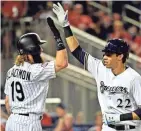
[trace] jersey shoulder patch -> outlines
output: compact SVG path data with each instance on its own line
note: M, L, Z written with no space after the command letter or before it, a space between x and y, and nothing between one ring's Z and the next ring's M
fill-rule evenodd
M48 65L48 62L46 62L40 65L44 68Z

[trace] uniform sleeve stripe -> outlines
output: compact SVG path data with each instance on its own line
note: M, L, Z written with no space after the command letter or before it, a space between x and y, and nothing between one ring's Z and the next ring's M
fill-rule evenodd
M88 68L88 59L89 53L86 52L85 54L84 61L84 70L87 70Z

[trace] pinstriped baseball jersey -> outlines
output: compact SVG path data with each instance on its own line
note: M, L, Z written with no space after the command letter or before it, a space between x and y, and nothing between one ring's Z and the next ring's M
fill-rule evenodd
M141 76L134 70L130 67L128 67L125 71L120 74L116 76L112 73L111 69L107 68L103 65L102 61L93 57L89 54L88 56L87 63L86 62L88 71L92 74L96 81L97 85L98 89L97 87L99 101L103 115L105 112L109 113L113 113L122 114L131 112L135 110L139 107L141 106ZM117 124L126 124L138 126L141 125L141 122L136 120L137 121L124 121Z
M8 71L7 76L5 87L5 94L9 96L9 101L11 112L16 113L29 113L42 114L44 105L48 90L49 83L49 79L54 78L56 77L54 63L54 61L50 61L52 62L46 62L43 64L31 64L26 62L25 61L23 66L17 66L15 65Z

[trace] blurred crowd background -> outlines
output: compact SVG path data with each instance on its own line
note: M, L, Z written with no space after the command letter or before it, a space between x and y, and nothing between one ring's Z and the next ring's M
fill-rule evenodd
M130 60L129 63L130 66L134 65L135 70L141 71L141 63L139 62L141 57L141 1L89 1L60 1L64 8L64 9L69 11L68 18L72 26L80 30L78 37L80 44L90 53L96 57L101 58L103 55L96 52L101 50L95 48L98 46L94 43L96 47L91 47L86 39L81 36L81 31L89 34L93 37L100 39L102 41L106 41L112 38L121 38L125 40L129 44L131 48L131 52L135 57L137 56L138 61L134 60L135 61ZM63 131L101 131L101 126L102 124L100 108L98 103L97 96L95 89L91 89L90 87L95 88L97 87L91 81L91 76L86 84L82 86L81 82L77 82L70 77L66 79L60 74L57 79L51 82L48 97L57 97L61 99L61 103L51 104L47 104L44 113L42 121L42 125L44 130L49 131L54 130L59 131L59 127ZM47 26L46 22L46 18L50 16L56 17L52 11L52 7L53 3L57 3L57 1L1 1L1 68L1 99L5 99L4 90L5 78L7 70L13 65L15 56L17 54L16 49L16 43L18 39L22 34L30 32L35 32L39 34L41 38L47 40L47 44L43 47L45 53L55 57L55 42L53 39L52 35ZM1 104L1 126L4 131L5 124L8 117L4 104ZM69 53L69 62L77 68L83 68ZM60 31L63 37L63 32L61 26L57 25ZM84 74L84 78L88 76Z

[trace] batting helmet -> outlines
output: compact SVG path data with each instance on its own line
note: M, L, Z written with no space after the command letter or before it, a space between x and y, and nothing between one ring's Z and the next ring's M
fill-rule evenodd
M31 54L33 55L40 54L41 50L40 45L46 43L46 42L45 40L41 40L38 34L34 33L28 33L23 35L22 35L19 40L17 44L17 48L19 52L19 54L22 54L20 55L25 54Z
M129 55L129 46L126 42L121 39L111 39L113 40L108 40L108 43L102 51L103 52L107 52L119 54L124 54Z

